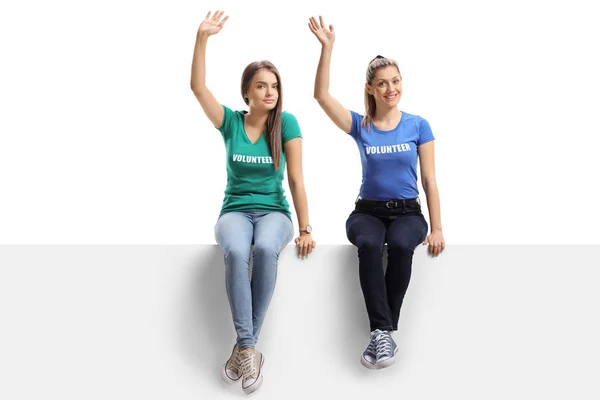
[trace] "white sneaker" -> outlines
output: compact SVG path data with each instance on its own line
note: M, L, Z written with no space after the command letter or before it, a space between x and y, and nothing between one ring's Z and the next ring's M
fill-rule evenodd
M230 358L226 362L223 367L221 371L221 375L224 381L229 384L232 384L238 381L242 375L241 373L240 360L240 352L236 343L233 348Z
M240 361L242 380L242 388L245 394L249 394L257 390L261 386L263 379L262 370L262 366L264 362L264 358L261 353L253 349L249 351L240 351Z

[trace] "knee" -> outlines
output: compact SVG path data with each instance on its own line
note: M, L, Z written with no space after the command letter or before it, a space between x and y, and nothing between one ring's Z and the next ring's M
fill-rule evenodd
M371 237L365 236L359 236L357 239L355 244L358 249L359 253L373 253L382 254L383 250L383 244L378 242Z
M416 246L414 243L410 243L409 241L399 239L401 240L392 240L388 242L388 245L389 251L395 252L403 254L411 254L413 253Z
M254 252L253 250L254 257L262 257L273 258L278 259L281 249L273 242L259 241L254 244Z
M245 246L227 246L224 250L225 259L232 262L243 261L249 262L250 249Z

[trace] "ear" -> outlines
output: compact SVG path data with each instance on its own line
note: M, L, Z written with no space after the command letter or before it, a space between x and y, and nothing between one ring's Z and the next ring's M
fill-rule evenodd
M368 94L373 95L373 91L370 84L369 83L365 83L365 88Z

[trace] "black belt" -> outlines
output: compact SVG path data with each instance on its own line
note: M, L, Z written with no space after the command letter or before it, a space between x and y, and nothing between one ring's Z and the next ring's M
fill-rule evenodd
M419 205L420 207L420 202L418 198L412 199L400 199L383 201L379 201L360 199L357 200L355 204L368 207L383 207L391 209L406 206L414 206Z

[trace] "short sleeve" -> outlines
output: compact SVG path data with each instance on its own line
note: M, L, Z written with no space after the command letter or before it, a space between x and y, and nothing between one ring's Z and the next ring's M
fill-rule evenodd
M356 140L359 136L360 138L361 127L361 123L364 117L360 114L356 112L352 111L350 111L352 120L351 131L348 133Z
M295 116L287 112L283 112L281 118L281 122L282 126L281 130L282 140L282 144L283 144L294 138L302 138L300 127L297 120Z
M419 136L417 142L417 146L419 146L435 139L430 126L426 119L421 119L419 126Z
M230 137L232 132L233 121L235 120L235 112L226 106L222 105L224 112L224 114L221 126L218 129L221 133L224 138Z

